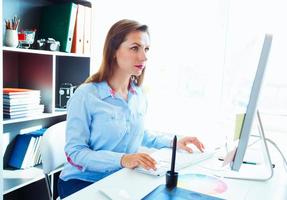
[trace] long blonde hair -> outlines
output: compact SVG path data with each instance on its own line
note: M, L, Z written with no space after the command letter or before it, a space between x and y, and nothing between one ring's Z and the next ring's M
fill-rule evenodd
M103 55L102 62L98 71L87 79L84 83L96 82L107 81L113 74L116 60L115 59L115 54L118 49L120 46L125 40L127 35L132 32L136 31L140 31L145 32L149 34L147 25L143 25L136 21L127 19L123 19L115 23L110 29L106 37L103 50ZM145 69L144 68L140 76L137 76L131 77L133 82L138 86L139 86L143 83Z

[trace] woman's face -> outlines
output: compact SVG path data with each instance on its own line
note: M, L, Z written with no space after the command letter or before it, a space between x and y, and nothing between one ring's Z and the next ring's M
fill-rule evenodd
M147 53L149 49L150 44L149 35L145 32L137 31L129 33L126 37L126 40L121 44L119 48L116 52L116 57L118 68L116 68L116 70L129 76L133 76L131 75L137 76L141 75L142 71L146 65L147 57Z

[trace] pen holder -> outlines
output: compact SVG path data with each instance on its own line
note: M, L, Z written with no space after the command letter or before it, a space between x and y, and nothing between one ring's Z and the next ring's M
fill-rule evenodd
M18 35L17 30L7 29L6 28L5 39L5 45L9 47L17 47L18 45Z
M167 189L171 190L175 187L177 186L178 176L178 172L167 171L166 174L166 185Z

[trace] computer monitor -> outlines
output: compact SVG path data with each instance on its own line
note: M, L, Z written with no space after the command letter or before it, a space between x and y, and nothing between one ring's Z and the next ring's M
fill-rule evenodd
M254 119L258 118L258 123L260 136L259 136L262 141L263 151L265 151L267 156L268 165L272 165L271 164L268 148L266 144L264 133L261 121L257 107L258 100L259 98L265 71L271 47L272 41L272 35L266 34L264 38L262 47L256 72L249 98L245 114L243 119L239 141L235 150L233 159L230 163L231 170L235 171L239 171L239 173L231 175L231 172L224 177L230 178L234 178L252 180L266 180L270 178L270 175L266 178L262 177L247 177L249 176L240 172L245 171L240 169L242 166L244 156L248 147L249 138L251 137L251 132L252 126L254 122ZM255 174L258 172L253 172L248 169L249 173L247 174ZM257 171L255 166L253 166L253 170ZM273 174L272 170L271 177Z

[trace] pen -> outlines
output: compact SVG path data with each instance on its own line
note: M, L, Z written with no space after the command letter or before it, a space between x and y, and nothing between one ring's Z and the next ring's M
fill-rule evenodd
M175 165L176 155L177 141L177 137L175 134L173 141L172 153L171 168L171 173L174 173L175 169Z
M257 165L259 163L247 161L243 161L243 165L244 164ZM224 161L224 159L222 158L218 158L219 161ZM275 168L275 164L272 164L272 168Z
M257 163L248 161L243 161L242 163L244 164L257 165Z
M175 172L175 164L176 156L177 140L177 136L175 135L173 140L172 153L171 163L171 167L170 171L167 171L166 174L166 188L169 190L171 190L177 186L178 176L178 172Z
M254 162L246 161L241 162L244 164L257 165L259 163ZM218 158L219 161L224 161L224 159L222 158Z
M258 165L259 163L247 161L243 161L243 164ZM275 168L275 164L272 164L272 168Z

